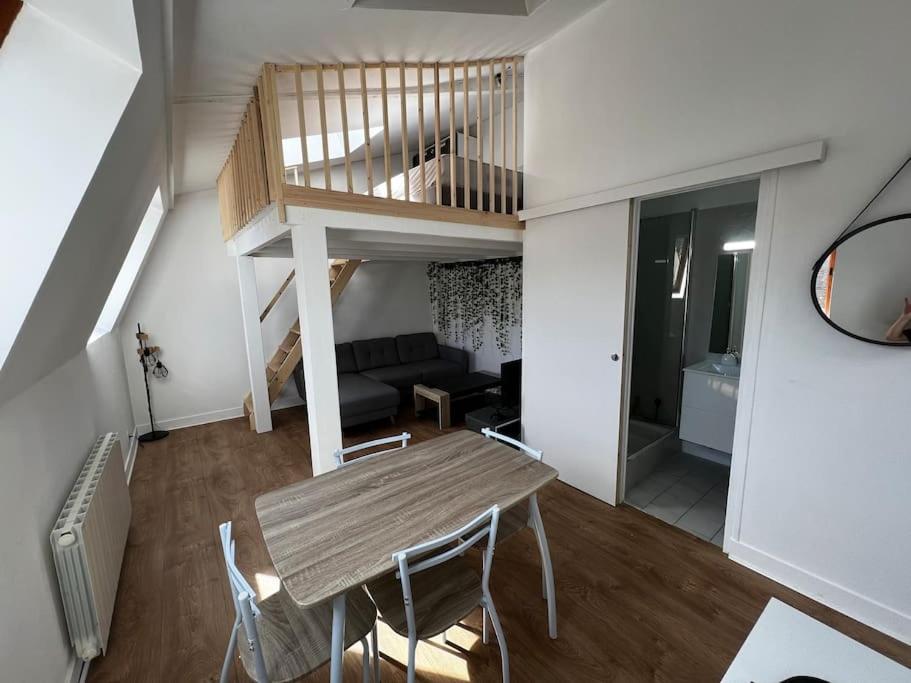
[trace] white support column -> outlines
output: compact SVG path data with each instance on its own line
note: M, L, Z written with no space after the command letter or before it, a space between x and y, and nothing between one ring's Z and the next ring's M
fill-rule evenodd
M291 225L292 244L302 343L302 360L305 378L312 465L314 476L335 469L334 452L342 446L332 309L328 271L328 255L326 229L322 224L309 223Z
M272 431L271 409L266 374L266 363L263 346L255 270L253 256L238 256L237 266L249 378L251 389L256 431L260 433Z

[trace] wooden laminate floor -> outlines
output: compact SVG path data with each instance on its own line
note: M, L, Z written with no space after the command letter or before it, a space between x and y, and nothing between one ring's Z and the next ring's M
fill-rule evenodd
M558 482L543 490L540 498L555 568L560 637L553 642L546 635L546 607L540 596L539 561L533 535L527 530L498 547L492 575L492 592L507 635L513 681L639 681L718 682L769 598L774 596L910 667L910 648L729 561L719 548L629 507L613 508ZM141 448L131 483L133 516L107 655L92 662L89 681L217 681L233 617L217 532L218 523L233 519L239 566L260 594L273 593L277 583L256 520L253 501L259 494L311 476L305 410L294 408L274 413L275 431L262 436L249 431L246 420L239 419L175 431L168 439ZM494 641L486 647L479 637L480 615L477 611L465 624L418 648L419 681L500 681L500 657ZM432 418L414 420L406 407L396 427L386 423L347 432L346 444L410 430L417 442L440 435ZM404 681L405 641L380 626L383 681ZM358 646L346 653L345 681L361 681ZM328 682L328 666L304 680ZM236 681L248 681L239 665L235 666Z

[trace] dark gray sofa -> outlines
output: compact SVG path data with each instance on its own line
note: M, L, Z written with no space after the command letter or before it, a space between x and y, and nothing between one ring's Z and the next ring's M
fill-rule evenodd
M432 332L366 340L361 340L336 345L336 353L341 423L343 428L397 415L402 396L410 394L412 387L419 383L432 385L435 381L468 373L468 354L463 350L438 344ZM302 364L298 364L294 376L299 395L306 401Z

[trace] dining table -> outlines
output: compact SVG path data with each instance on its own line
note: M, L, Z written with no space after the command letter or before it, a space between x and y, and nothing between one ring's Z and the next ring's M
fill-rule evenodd
M254 503L265 543L277 574L289 596L301 607L311 607L332 600L331 683L341 683L346 600L344 595L397 568L394 554L407 548L458 530L496 504L502 512L524 501L532 501L530 523L535 531L544 569L552 638L556 629L554 584L548 546L535 493L558 476L557 470L505 444L464 429L400 449L360 458L348 465L259 496Z

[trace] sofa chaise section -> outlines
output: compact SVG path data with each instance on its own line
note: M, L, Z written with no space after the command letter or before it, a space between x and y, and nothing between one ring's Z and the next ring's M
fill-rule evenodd
M338 379L338 387L341 424L343 428L395 416L400 402L400 393L393 387L370 378L358 373L352 346L349 342L335 345ZM306 395L302 364L298 364L294 372L295 383L300 396L306 401Z
M410 395L414 384L433 384L443 379L464 375L468 372L468 353L463 350L438 344L433 333L428 332L350 342L335 345L341 422L343 428L397 415L402 395ZM293 373L299 394L306 401L303 369L300 363Z

